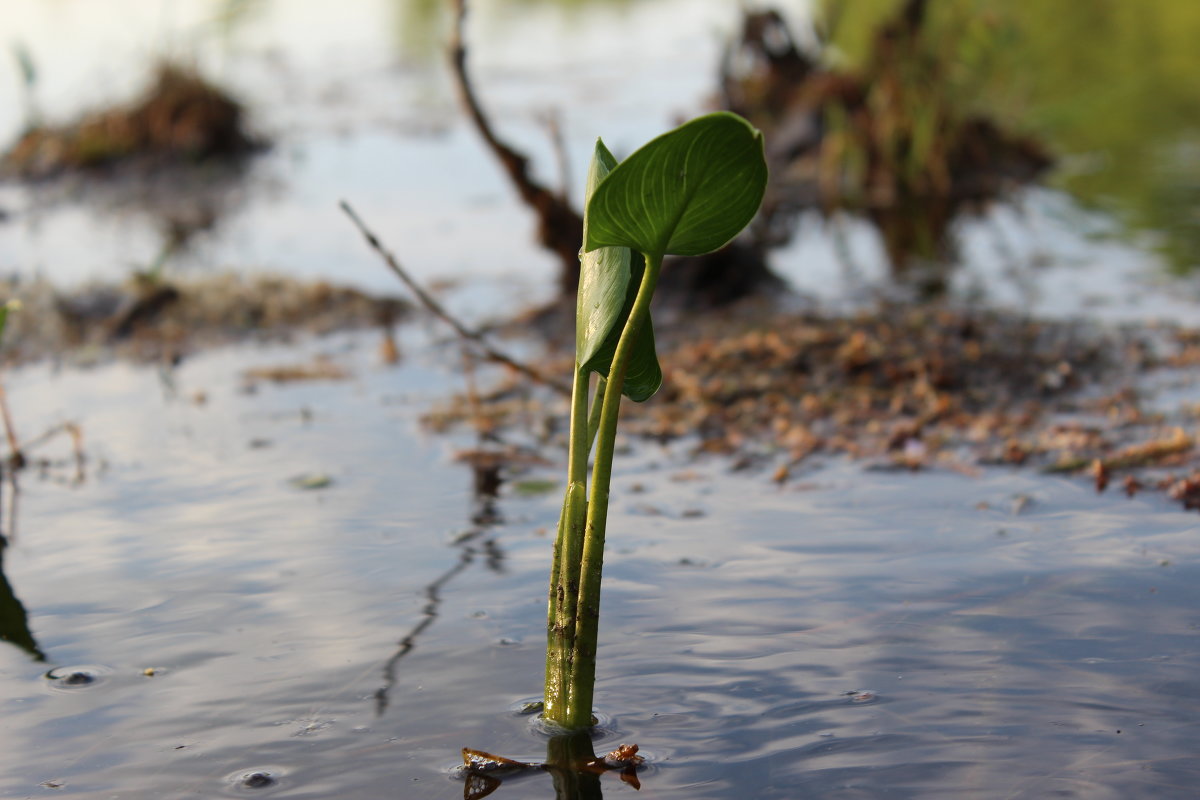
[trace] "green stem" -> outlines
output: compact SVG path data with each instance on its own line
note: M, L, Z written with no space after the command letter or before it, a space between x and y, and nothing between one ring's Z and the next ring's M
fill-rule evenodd
M600 415L605 394L607 381L601 374L598 378L596 390L587 424L587 431L589 446L589 451L594 442L598 430Z
M567 711L562 724L569 729L591 728L603 556L610 485L620 403L622 395L620 391L605 392L601 406L590 495L588 500L582 559L579 575L578 610L567 699ZM662 256L646 256L641 284L614 353L608 381L614 387L622 387L635 340L649 318L649 307L661 267Z
M544 715L557 723L566 712L574 640L580 563L587 504L586 495L587 458L591 443L588 437L588 374L577 365L573 382L569 450L568 484L559 521L552 564L547 618L547 652L544 699Z
M565 707L566 687L566 661L569 656L565 651L566 640L561 635L559 620L564 590L561 584L561 577L564 543L564 533L567 519L570 490L565 493L559 519L553 553L548 602L546 665L545 669L544 713L557 712L558 708Z

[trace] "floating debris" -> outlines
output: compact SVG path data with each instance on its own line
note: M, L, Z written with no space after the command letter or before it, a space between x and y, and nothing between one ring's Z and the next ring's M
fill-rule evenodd
M512 484L513 491L518 495L523 496L536 496L546 494L558 488L560 484L556 480L540 479L529 479L516 482Z
M295 476L289 479L288 483L295 488L307 491L325 489L333 485L334 481L332 477L324 473L307 473Z
M872 690L855 690L844 693L852 704L867 704L877 702L879 698L878 693Z
M483 751L466 748L462 749L463 764L454 772L466 780L463 797L467 800L478 800L491 794L499 787L502 778L534 770L557 771L568 769L583 773L600 774L611 771L619 771L621 780L636 789L641 788L636 772L646 759L638 753L640 747L636 744L623 744L601 758L593 758L589 742L587 759L571 763L518 761Z
M325 356L318 356L311 363L253 368L245 371L241 374L245 381L252 383L260 379L274 383L289 383L315 381L345 380L351 375L348 371Z
M479 774L500 775L542 768L542 764L519 761L485 752L464 747L462 753L465 771L471 774Z
M639 748L638 744L621 744L614 750L607 754L600 760L604 766L610 769L624 769L641 765L646 759L638 754Z

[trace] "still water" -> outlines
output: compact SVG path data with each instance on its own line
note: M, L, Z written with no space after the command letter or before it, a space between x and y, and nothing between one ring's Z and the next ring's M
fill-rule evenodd
M515 708L540 694L547 577L557 494L522 495L514 477L493 501L473 496L471 473L453 455L475 442L423 436L418 417L456 381L433 366L448 355L410 327L401 342L412 356L397 368L377 365L373 338L339 337L299 347L243 348L198 356L177 369L168 385L156 369L116 364L83 372L25 367L7 378L14 413L31 434L65 419L80 423L89 457L79 481L66 442L46 446L56 465L21 480L15 541L5 554L4 571L43 661L14 643L0 645L0 796L115 798L238 796L453 798L464 786L449 775L463 745L534 761L544 759L545 739ZM661 798L1191 797L1200 775L1193 752L1200 735L1200 540L1195 519L1158 497L1096 496L1087 484L1013 470L966 475L872 472L843 461L817 463L782 490L761 473L734 473L723 460L692 460L685 444L637 448L618 458L606 575L597 703L605 728L596 750L636 741L649 757L642 794ZM243 388L244 369L292 363L318 350L353 370L350 381ZM552 798L549 775L509 780L496 797ZM605 796L635 796L611 774L600 781ZM559 463L533 467L519 480L557 478ZM237 782L258 771L274 782L257 790ZM324 488L300 488L297 476L321 476Z

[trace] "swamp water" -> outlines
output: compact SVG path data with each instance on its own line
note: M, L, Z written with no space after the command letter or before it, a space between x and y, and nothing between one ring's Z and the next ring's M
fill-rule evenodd
M80 482L64 445L63 464L21 479L15 541L5 554L4 570L45 662L12 643L0 647L0 733L4 751L0 796L122 798L237 796L451 798L463 792L449 774L463 746L539 761L547 743L519 706L539 694L544 654L545 588L558 493L525 495L510 481L493 502L473 495L471 469L455 461L452 442L422 436L417 418L448 385L431 365L438 352L410 325L401 344L418 355L398 367L377 366L373 339L344 335L298 347L242 348L199 356L173 371L169 389L157 369L117 364L79 372L34 365L7 378L14 412L30 432L70 418L83 427L89 458ZM1200 698L1200 547L1195 520L1158 496L1097 495L1084 483L1001 469L973 475L874 472L841 460L818 464L782 489L761 473L734 473L723 459L693 460L681 446L636 448L619 457L606 574L597 703L605 718L597 752L636 741L648 757L642 793L661 798L1191 797L1200 775L1194 755ZM242 370L292 361L317 349L353 370L347 381L241 388ZM550 776L535 774L506 781L497 797L552 797ZM634 795L612 774L600 780L606 796ZM559 470L544 465L521 479L554 478Z
M475 495L472 470L454 456L475 441L423 434L418 419L461 384L458 353L411 324L398 330L404 362L382 368L368 334L207 352L170 371L118 363L83 370L30 365L4 375L16 422L26 438L67 420L81 425L86 463L80 480L65 436L34 451L54 462L21 475L10 546L4 551L0 657L0 796L456 798L465 786L450 775L463 745L533 762L545 759L547 741L519 708L541 692L546 588L558 493L522 494L521 479L561 479L560 453L502 485L494 501ZM695 461L682 441L669 447L638 443L617 458L599 659L600 752L634 741L648 758L639 793L610 773L599 780L605 796L676 798L1192 798L1200 781L1200 542L1196 518L1158 495L1095 494L1089 483L1011 469L972 474L880 472L839 460L807 463L785 488L718 458ZM278 144L222 202L225 213L170 269L263 268L395 289L335 205L347 197L421 278L465 280L452 302L460 314L536 297L555 266L530 243L532 224L459 114L439 59L438 16L422 3L283 4L157 3L61 3L52 19L33 1L11 0L13 26L39 63L43 112L68 116L102 87L116 99L136 90L134 74L155 40L184 50L237 89ZM587 152L596 133L627 149L700 106L737 15L723 2L497 3L473 22L481 93L506 132L550 174L553 155L537 113L562 108L568 152ZM1032 189L1015 205L960 225L964 259L953 283L958 295L1060 315L1082 312L1124 320L1198 319L1194 281L1169 283L1154 248L1116 236L1119 226L1052 190ZM160 251L163 221L149 209L1 186L0 267L65 282L118 277ZM847 219L833 238L812 217L771 264L797 287L826 303L857 305L891 280L868 225ZM351 370L350 380L242 388L244 369L305 362L320 351ZM506 779L495 798L553 798L549 774ZM18 109L17 80L3 72L0 109ZM480 259L477 237L487 234L503 256ZM219 7L234 12L222 37L210 23ZM1171 405L1195 403L1194 387L1183 387ZM1164 149L1188 151L1185 134Z

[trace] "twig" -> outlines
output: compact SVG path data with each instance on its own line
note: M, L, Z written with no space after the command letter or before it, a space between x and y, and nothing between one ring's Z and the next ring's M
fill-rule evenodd
M486 358L509 367L537 382L545 385L559 393L567 396L571 393L570 388L490 346L480 332L469 329L452 316L404 270L390 251L384 247L376 235L371 231L347 202L342 200L340 206L362 234L368 243L384 261L391 271L399 277L429 311L452 327L461 337L476 344Z

